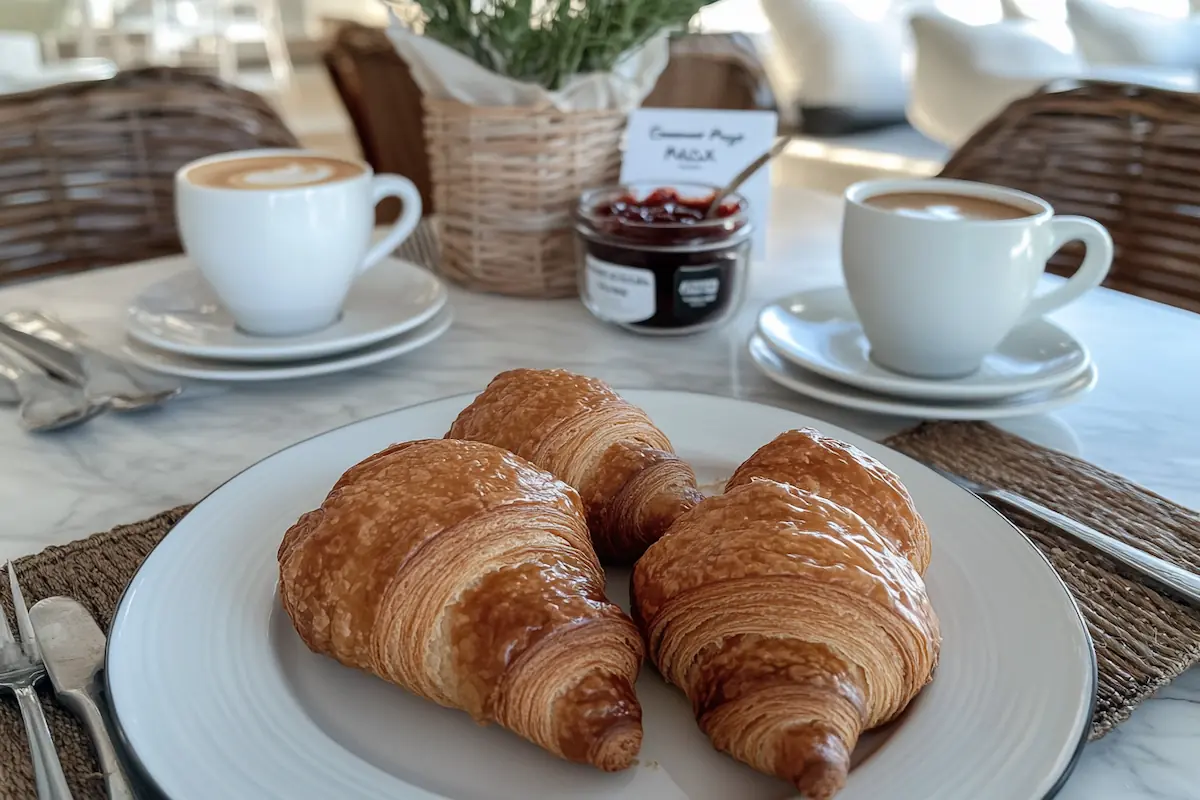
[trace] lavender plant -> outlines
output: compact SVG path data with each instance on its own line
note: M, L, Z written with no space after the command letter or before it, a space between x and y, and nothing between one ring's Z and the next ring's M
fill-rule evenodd
M684 29L696 13L714 0L393 0L392 4L403 21L428 36L464 54L498 74L557 90L570 75L610 71L620 58L663 31Z

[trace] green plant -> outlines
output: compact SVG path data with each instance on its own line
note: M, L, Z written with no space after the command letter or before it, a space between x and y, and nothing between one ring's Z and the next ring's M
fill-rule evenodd
M695 14L714 0L403 0L394 3L402 19L425 35L464 54L496 73L553 89L559 88L565 79L575 74L610 71L621 57L665 30L683 29Z

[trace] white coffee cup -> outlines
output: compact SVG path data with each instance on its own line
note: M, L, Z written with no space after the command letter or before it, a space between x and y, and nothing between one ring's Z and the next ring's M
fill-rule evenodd
M982 183L936 178L873 180L856 183L846 190L842 242L842 264L848 292L870 346L870 358L884 368L920 377L949 378L970 375L1015 327L1071 302L1101 283L1110 269L1114 248L1108 232L1096 221L1078 216L1056 216L1048 202L1028 193ZM986 209L989 201L1016 209L1014 218L941 218L936 203L928 210L902 211L881 206L913 194L952 195L975 199L964 203ZM1049 258L1067 243L1083 241L1087 253L1078 271L1065 283L1035 297L1035 290Z
M375 175L366 163L304 150L261 149L226 153L193 161L178 170L175 177L175 210L184 249L241 329L248 333L269 336L295 335L318 330L332 324L338 317L352 282L394 250L416 227L423 211L419 192L412 182L398 175ZM403 213L381 240L371 245L376 203L393 195L403 201Z

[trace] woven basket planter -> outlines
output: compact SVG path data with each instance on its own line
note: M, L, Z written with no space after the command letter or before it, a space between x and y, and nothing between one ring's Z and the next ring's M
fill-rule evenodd
M470 289L516 296L546 298L576 295L574 236L570 212L585 190L618 181L620 166L620 142L626 122L626 114L616 111L564 112L552 109L474 106L425 97L426 114L426 136L441 245L441 271L447 278Z

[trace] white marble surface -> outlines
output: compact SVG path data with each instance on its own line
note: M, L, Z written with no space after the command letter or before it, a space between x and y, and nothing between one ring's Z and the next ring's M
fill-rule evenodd
M913 421L864 415L792 396L760 376L742 351L756 308L768 299L795 289L838 282L839 202L835 197L777 186L768 254L755 269L743 314L724 330L681 339L651 339L624 333L594 321L577 301L526 301L451 291L457 322L439 342L394 362L344 375L309 380L206 390L161 410L139 415L105 415L80 428L40 437L20 432L11 411L0 407L0 557L24 554L198 499L233 474L286 445L344 423L404 405L483 387L496 372L513 366L564 367L604 378L617 386L686 389L753 399L799 410L878 438ZM1109 291L1097 291L1054 317L1088 344L1101 371L1098 388L1076 405L1052 415L1018 420L1004 426L1043 443L1075 452L1192 508L1200 506L1200 317ZM1132 798L1200 798L1200 670L1195 669L1158 693L1115 732L1085 748L1079 767L1059 797L1077 800ZM32 306L55 312L107 342L120 342L122 307L139 289L166 274L155 266L135 266L18 286L0 291L0 310Z

